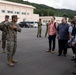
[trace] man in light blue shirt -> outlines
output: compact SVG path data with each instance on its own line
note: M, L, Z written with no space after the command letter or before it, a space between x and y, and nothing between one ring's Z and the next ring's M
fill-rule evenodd
M76 37L72 36L72 32L74 27L75 22L73 21L71 21L71 23L68 31L69 31L70 40L68 42L74 43L75 39L75 38ZM72 50L73 54L73 58L75 58L75 49L73 45Z
M71 22L68 32L69 30L70 36L71 36L74 25L74 21L71 21Z
M69 28L69 32L72 33L73 27L71 25Z

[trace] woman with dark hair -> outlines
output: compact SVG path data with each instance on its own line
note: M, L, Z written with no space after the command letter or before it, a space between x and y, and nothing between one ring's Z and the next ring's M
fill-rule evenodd
M74 39L72 38L71 38L74 25L75 24L74 21L71 21L70 23L69 32L70 40L67 42L69 42ZM73 55L72 59L73 58L75 58L75 52L74 47L72 47Z

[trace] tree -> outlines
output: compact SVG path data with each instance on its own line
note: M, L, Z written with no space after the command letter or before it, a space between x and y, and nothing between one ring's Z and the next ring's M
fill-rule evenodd
M41 15L46 16L54 16L65 17L69 17L72 18L75 14L76 16L76 11L69 10L65 9L56 9L52 7L46 6L48 5L41 4L31 3L27 1L19 0L6 0L9 1L19 3L30 5L35 6L33 7L37 7L36 8L34 12L35 14L39 14L41 17Z

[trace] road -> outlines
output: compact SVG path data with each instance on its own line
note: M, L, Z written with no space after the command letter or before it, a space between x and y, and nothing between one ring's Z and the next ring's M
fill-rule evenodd
M58 55L58 49L57 45L58 46L56 42L56 47L55 52L54 54L45 52L47 49L48 51L48 38L46 38L44 37L45 31L45 27L43 27L42 36L42 38L38 38L36 37L37 31L37 29L35 28L23 28L21 33L18 33L18 44L16 53L14 57L14 58L18 60L18 62L19 63L15 64L15 67L11 67L7 66L7 56L6 52L4 55L2 52L1 45L0 48L0 75L73 75L71 74L74 69L75 71L74 67L75 63L70 60L72 56L72 52L69 48L68 52L68 56L66 57L62 56L60 57L56 56ZM1 33L0 36L1 38Z

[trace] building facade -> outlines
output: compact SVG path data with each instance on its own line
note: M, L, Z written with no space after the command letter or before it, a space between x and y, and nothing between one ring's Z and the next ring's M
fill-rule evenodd
M39 17L42 21L43 24L45 24L49 22L50 21L51 23L51 20L52 16L43 16ZM60 23L61 23L61 21L63 17L55 17L55 22ZM68 22L68 17L67 20Z
M32 21L30 20L38 21L39 19L39 15L38 14L34 14L34 9L37 9L35 7L28 5L17 3L6 1L0 1L0 22L4 20L4 16L7 15L9 15L10 16L10 20L11 19L11 15L18 15L19 19L19 23L21 21Z

